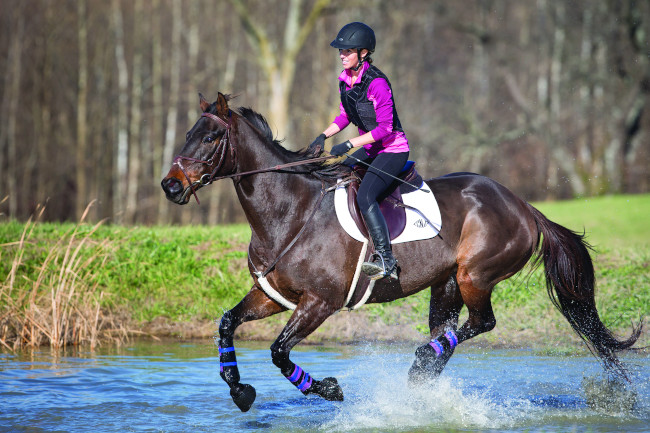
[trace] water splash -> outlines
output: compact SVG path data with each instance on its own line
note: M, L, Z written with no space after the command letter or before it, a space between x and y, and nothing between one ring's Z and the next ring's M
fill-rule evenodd
M582 382L582 390L587 404L591 409L601 413L616 415L630 413L637 407L638 395L636 391L631 385L620 379L615 379L607 377L596 376L594 377L585 377Z
M396 360L395 355L379 356L374 354L369 361L368 366L359 366L348 374L356 377L354 389L343 389L346 394L346 404L342 405L334 417L322 426L323 431L377 430L386 431L396 431L430 427L434 425L438 428L449 429L468 428L493 429L511 426L519 416L520 408L514 412L501 401L497 403L486 389L479 390L458 380L443 376L431 384L411 388L407 381L409 361L407 358ZM515 403L521 407L522 402Z
M478 394L463 392L462 387L448 379L442 378L433 386L428 386L412 389L405 383L375 382L376 387L367 389L368 394L364 396L357 396L352 403L337 415L326 428L336 431L346 431L359 428L398 430L436 425L440 428L499 428L511 425L513 420L504 407L491 402L488 397Z

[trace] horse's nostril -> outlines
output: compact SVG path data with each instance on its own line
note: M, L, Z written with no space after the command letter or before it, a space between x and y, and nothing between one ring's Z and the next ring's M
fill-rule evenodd
M176 195L182 192L183 188L182 187L182 183L177 179L172 177L172 178L163 179L161 183L163 189L167 195Z

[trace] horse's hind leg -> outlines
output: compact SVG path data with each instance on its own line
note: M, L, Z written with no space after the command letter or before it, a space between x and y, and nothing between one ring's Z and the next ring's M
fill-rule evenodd
M472 283L468 274L464 283L460 285L461 293L469 314L468 318L459 329L457 333L458 343L459 344L480 334L491 331L496 325L496 319L494 315L490 298L494 285L492 284L483 288L477 283Z
M431 293L429 317L430 334L432 338L431 342L420 347L416 351L416 358L409 371L409 383L413 386L436 377L441 373L454 351L455 346L452 342L454 337L459 315L463 302L455 276L452 275L444 285L436 286L431 288Z
M516 203L504 204L491 209L486 206L482 211L478 211L467 217L463 227L456 261L458 265L456 276L463 302L468 309L469 317L457 332L457 344L491 330L496 326L496 319L494 315L490 298L495 285L510 277L523 268L530 258L537 242L537 230L534 221L526 219L525 215L510 211Z
M240 383L240 376L237 364L233 339L236 328L244 322L263 318L284 311L282 307L270 299L260 289L254 288L232 309L224 313L219 326L220 375L230 388L231 397L240 410L244 412L248 411L254 402L256 395L255 389L250 385Z
M305 293L292 316L281 333L271 347L272 362L277 366L285 377L305 395L315 394L331 401L343 401L343 393L335 378L326 378L321 381L315 380L305 371L290 360L290 352L292 348L318 328L336 309L332 304L316 296Z
M468 340L482 333L491 331L496 326L496 319L493 312L490 296L494 285L483 288L472 281L468 273L463 275L460 284L460 290L469 314L468 318L460 328L457 333L458 343ZM461 271L458 276L461 277Z

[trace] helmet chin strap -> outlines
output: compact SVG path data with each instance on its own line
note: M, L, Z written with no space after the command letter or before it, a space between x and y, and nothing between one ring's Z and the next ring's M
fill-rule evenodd
M361 54L362 49L358 48L357 47L357 51L359 62L357 66L352 68L351 69L356 72L361 68L365 60L366 59L362 57Z

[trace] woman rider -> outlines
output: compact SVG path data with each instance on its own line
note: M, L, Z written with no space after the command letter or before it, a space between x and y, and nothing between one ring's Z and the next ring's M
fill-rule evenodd
M397 279L397 262L392 253L388 228L385 220L379 208L378 198L394 182L391 176L398 176L408 160L409 145L398 118L389 80L379 69L372 65L371 55L374 51L376 41L374 32L368 25L358 22L353 22L344 26L330 45L339 49L339 55L344 69L339 77L339 85L341 101L339 114L328 128L311 145L320 145L323 150L325 139L334 135L352 123L357 126L360 135L335 146L330 151L330 155L341 156L353 148L360 148L354 152L353 157L370 165L358 190L357 201L374 245L375 252L370 261L363 264L362 271L375 280L388 276Z

